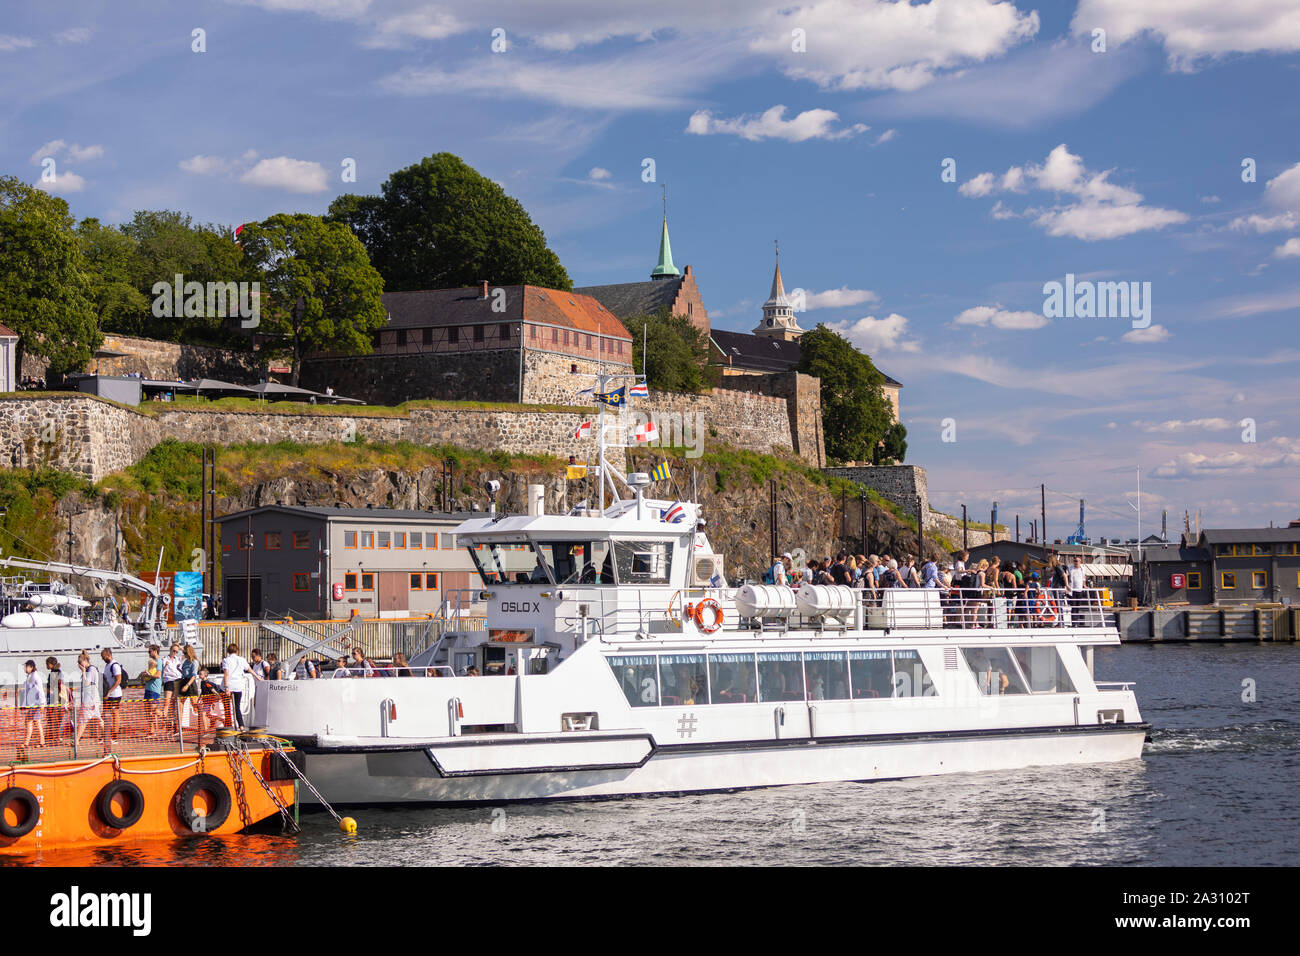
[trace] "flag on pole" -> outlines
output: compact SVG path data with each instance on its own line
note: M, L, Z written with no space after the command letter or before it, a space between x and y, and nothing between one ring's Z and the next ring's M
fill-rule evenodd
M589 437L592 426L592 421L586 421L579 425L574 434L574 439L580 439Z
M657 426L653 421L649 421L636 427L633 434L633 441L639 443L647 443L658 440Z
M588 469L585 463L583 464L571 464L566 466L566 479L573 480L586 478Z
M656 465L651 474L654 481L664 481L670 479L669 468L666 461Z
M685 515L684 505L680 502L675 502L668 510L663 513L662 521L670 523L679 523L684 519Z
M626 399L626 387L622 387L610 392L598 392L593 395L595 400L610 407L618 408L624 404Z
M594 385L579 391L577 394L578 397L585 395L593 394L595 390L595 386Z
M643 382L632 385L627 392L629 398L648 398L648 386Z

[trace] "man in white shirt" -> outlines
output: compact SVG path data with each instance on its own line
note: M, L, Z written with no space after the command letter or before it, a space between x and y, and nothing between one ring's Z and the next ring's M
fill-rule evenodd
M1081 556L1076 555L1067 574L1067 593L1074 618L1076 622L1082 618L1087 601L1087 580L1083 569Z
M787 563L793 560L791 554L787 552L782 554L779 558L775 559L770 569L773 585L785 585L789 584Z
M227 655L223 660L221 666L224 678L224 690L231 695L233 715L237 725L242 730L245 726L242 713L242 700L249 679L260 679L252 670L248 661L238 654L238 646L233 643L227 646Z
M181 652L181 645L177 643L172 643L169 656L162 661L163 700L160 712L164 714L171 714L169 706L173 697L179 696L179 690L181 675L181 666L184 659Z

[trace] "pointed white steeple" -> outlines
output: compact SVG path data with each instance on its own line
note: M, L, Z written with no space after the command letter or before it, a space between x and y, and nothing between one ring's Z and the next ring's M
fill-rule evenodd
M779 243L776 248L776 264L769 297L762 307L763 318L758 326L753 330L753 334L790 340L797 340L804 331L798 324L791 305L785 294L779 263Z

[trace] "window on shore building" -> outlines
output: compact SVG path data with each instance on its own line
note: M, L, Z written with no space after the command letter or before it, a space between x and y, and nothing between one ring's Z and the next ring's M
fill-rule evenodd
M294 573L292 587L295 592L305 592L310 590L310 573Z
M399 329L396 333L396 344L399 346L405 346L407 343L407 331L404 329Z
M306 531L294 531L292 534L292 545L294 549L306 549L310 547L310 532Z
M433 330L430 328L424 328L422 331L422 344L427 346L433 344Z
M282 532L266 532L264 538L264 546L265 550L280 550L282 546Z
M452 345L457 345L459 342L459 335L460 331L458 327L452 327L448 328L448 343Z
M473 342L483 342L485 337L484 326L480 325L473 326Z
M511 333L510 324L503 323L498 326L498 335L500 339L507 340L511 338Z

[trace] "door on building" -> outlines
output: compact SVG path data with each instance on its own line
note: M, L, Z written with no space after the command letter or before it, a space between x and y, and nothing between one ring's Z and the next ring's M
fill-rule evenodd
M262 611L262 584L260 576L252 576L250 588L246 577L225 576L223 580L223 596L222 617L229 619L253 619L260 618ZM251 611L245 612L251 597Z
M405 572L379 572L378 577L378 607L381 616L404 616L409 610L409 574Z

